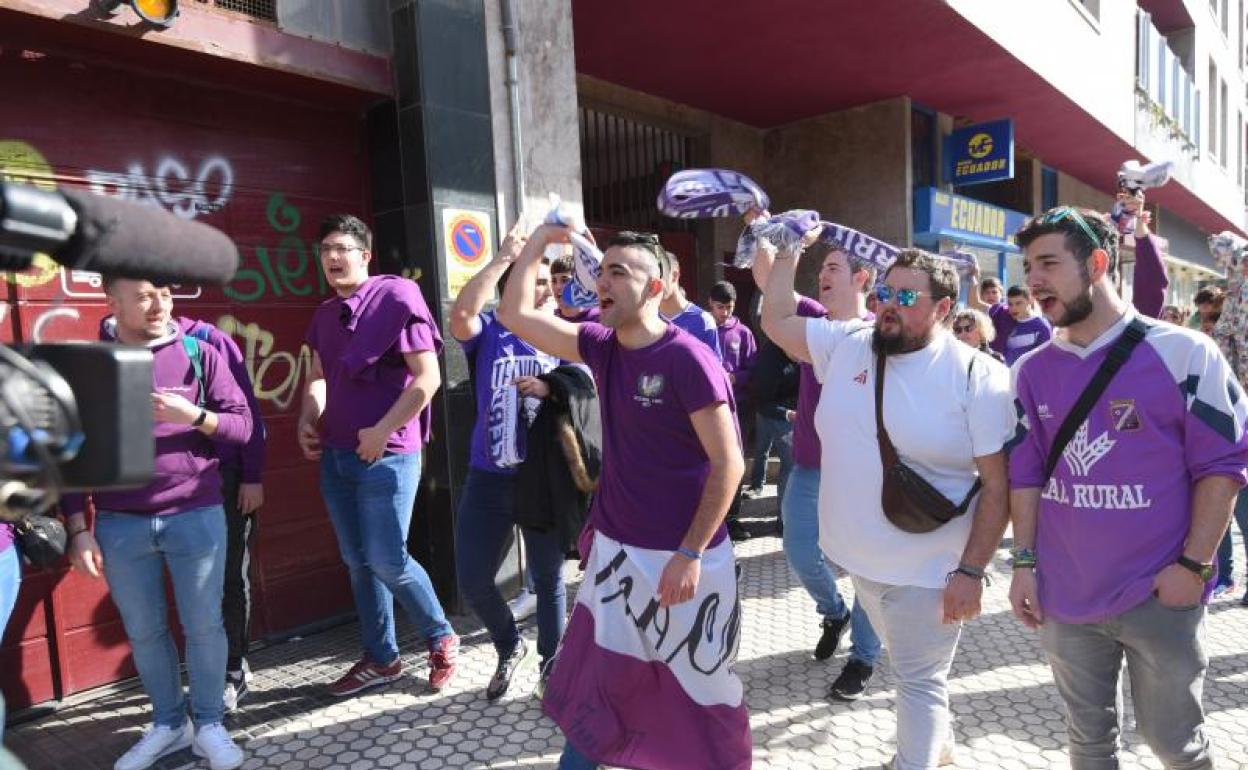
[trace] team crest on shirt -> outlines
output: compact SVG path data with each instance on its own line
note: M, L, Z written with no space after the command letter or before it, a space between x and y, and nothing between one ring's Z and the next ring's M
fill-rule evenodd
M868 373L866 369L864 369L857 375L853 379L853 381L861 385L867 384Z
M741 339L735 338L730 340L729 345L734 352L739 351L741 344Z
M1141 427L1141 422L1133 399L1110 400L1109 409L1111 425L1118 431L1138 431Z
M665 381L662 374L642 375L638 379L635 400L647 407L657 404L661 404L664 402L659 397L664 389Z

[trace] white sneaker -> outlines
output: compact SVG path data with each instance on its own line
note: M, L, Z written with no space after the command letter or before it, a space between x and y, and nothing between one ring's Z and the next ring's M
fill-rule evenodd
M115 762L113 770L143 770L149 767L162 757L184 749L192 744L193 730L188 719L181 728L177 729L155 725L148 729L140 740Z
M945 744L942 748L937 763L938 768L953 765L955 761L954 748L952 744ZM894 770L896 761L895 755L883 765L883 770Z
M244 762L244 753L234 741L221 723L213 723L197 729L192 745L192 750L195 755L207 759L212 770L234 770Z

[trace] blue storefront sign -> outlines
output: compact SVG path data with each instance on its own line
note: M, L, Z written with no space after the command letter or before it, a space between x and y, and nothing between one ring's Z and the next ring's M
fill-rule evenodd
M1021 228L1028 216L1024 213L1003 208L929 187L915 190L915 235L918 242L932 242L944 239L975 246L1006 251L1018 251L1011 238Z
M945 181L956 185L967 185L1012 178L1014 173L1014 154L1013 125L1010 119L977 124L955 130L945 139Z

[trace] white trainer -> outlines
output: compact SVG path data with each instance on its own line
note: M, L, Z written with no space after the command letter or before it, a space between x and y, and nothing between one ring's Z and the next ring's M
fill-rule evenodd
M188 719L180 728L170 728L166 726L154 725L147 730L141 739L115 762L113 770L144 770L163 757L184 749L191 745L193 737L193 729Z
M953 744L944 744L941 749L937 764L938 767L946 767L954 764L955 760L954 748ZM890 759L883 765L884 770L894 770L896 762L896 755Z
M197 729L192 745L192 750L195 755L207 759L212 770L234 770L244 762L244 752L234 741L221 723L213 723Z

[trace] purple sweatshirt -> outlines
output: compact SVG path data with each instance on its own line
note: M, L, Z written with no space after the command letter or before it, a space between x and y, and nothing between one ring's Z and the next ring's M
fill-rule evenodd
M242 483L261 483L264 465L267 434L243 354L231 337L209 323L184 317L174 319L183 334L196 337L200 342L214 348L224 358L231 373L246 398L253 426L250 438L244 446L222 441L215 442L221 468L238 469ZM107 316L100 322L100 338L114 341L112 316Z
M757 347L754 335L736 316L730 316L728 320L721 326L717 330L724 368L734 379L733 390L739 404L748 393L750 377L757 355Z
M1056 338L1020 359L1012 371L1020 421L1017 443L1009 457L1011 488L1042 488L1036 528L1037 577L1040 603L1046 616L1064 623L1102 623L1148 600L1156 574L1179 558L1192 523L1192 485L1210 475L1222 475L1244 484L1248 445L1244 432L1248 401L1212 340L1196 332L1167 324L1155 324L1105 391L1063 453L1050 479L1044 479L1045 460L1059 427L1134 313L1129 312L1085 349Z
M212 439L187 424L155 423L155 470L153 480L140 489L100 491L91 495L98 510L157 515L167 515L222 503L221 484L214 442L242 445L251 437L253 426L246 399L221 355L208 344L200 347L206 408L218 415L218 429ZM148 345L153 357L153 391L173 392L195 402L199 388L191 362L181 340L182 331L172 322L168 334ZM67 516L84 512L86 495L72 494L62 498L62 509ZM106 341L116 338L111 325L100 336Z
M1165 301L1165 293L1169 284L1164 263L1157 245L1156 237L1151 234L1143 239L1136 237L1135 242L1135 264L1133 294L1133 304L1141 314L1153 318L1159 317Z

